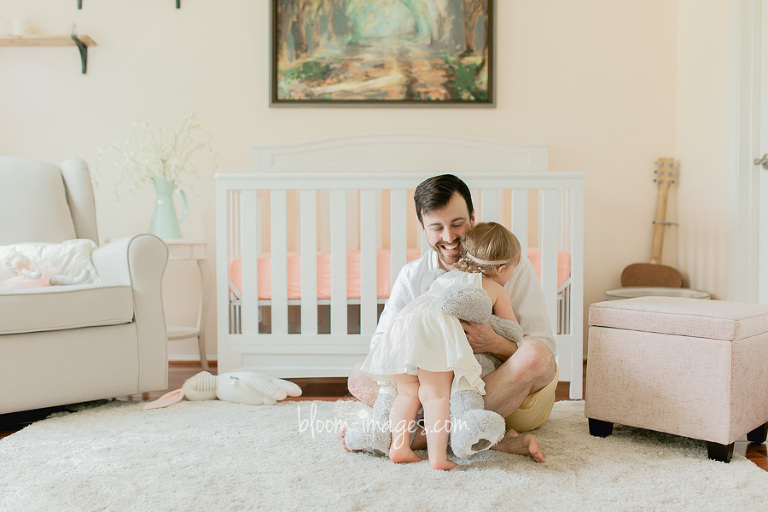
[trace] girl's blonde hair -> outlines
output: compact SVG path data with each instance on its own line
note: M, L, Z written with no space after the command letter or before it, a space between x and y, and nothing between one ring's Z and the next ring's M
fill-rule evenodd
M520 259L521 247L519 240L506 227L494 222L478 223L462 239L462 254L459 260L453 265L455 269L474 273L478 272L488 276L496 275L500 266L507 264L518 264ZM488 263L481 263L476 260L481 260Z

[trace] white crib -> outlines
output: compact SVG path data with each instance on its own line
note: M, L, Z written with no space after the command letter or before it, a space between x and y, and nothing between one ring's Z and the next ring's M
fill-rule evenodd
M290 143L254 145L254 172L216 175L218 371L245 367L279 377L347 376L353 364L365 356L389 287L407 260L428 249L416 218L411 194L418 183L430 176L450 172L462 178L471 188L478 221L494 220L507 226L519 237L525 253L539 258L541 283L556 342L560 379L570 381L570 398L582 398L583 332L583 176L578 173L548 173L548 146L457 135L401 132L348 135Z

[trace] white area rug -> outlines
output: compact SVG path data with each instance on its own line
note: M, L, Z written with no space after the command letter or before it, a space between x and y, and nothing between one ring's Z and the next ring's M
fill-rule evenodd
M768 474L738 454L729 465L707 459L704 442L618 426L607 439L590 437L581 402L557 402L549 421L536 434L549 460L539 465L525 457L486 451L449 472L432 471L427 462L397 466L384 458L343 451L336 433L340 424L353 420L364 407L356 402L286 402L271 406L249 406L217 401L180 403L164 410L143 411L141 404L117 402L75 413L60 413L0 441L0 511L98 511L387 510L560 510L711 510L764 511L768 498Z

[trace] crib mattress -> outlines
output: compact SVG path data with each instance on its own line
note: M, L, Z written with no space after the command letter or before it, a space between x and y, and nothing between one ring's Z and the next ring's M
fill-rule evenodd
M329 299L331 295L331 259L330 252L320 251L317 255L317 299ZM301 298L301 264L299 252L287 252L287 291L289 300L297 300ZM390 265L390 252L387 248L377 251L377 298L388 298L391 292ZM351 299L359 299L361 286L360 273L360 250L349 250L347 256L347 297ZM259 300L270 300L272 296L271 254L263 253L258 256L258 292ZM229 268L230 288L234 295L239 298L242 290L242 262L239 257L230 262ZM562 286L570 276L570 254L560 251L558 255L558 287ZM537 273L541 277L541 251L537 248L528 248L528 257ZM419 249L407 249L407 262L416 259L421 255Z

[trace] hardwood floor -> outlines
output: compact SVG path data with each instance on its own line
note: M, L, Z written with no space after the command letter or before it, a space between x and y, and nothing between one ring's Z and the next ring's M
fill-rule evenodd
M340 399L354 399L349 395L345 378L296 378L291 380L300 386L303 391L302 397L291 398L287 400L321 400L334 401ZM141 395L131 395L117 398L118 400L131 401L153 400L162 396L165 392L180 388L185 380L193 376L201 370L199 363L183 362L172 362L169 366L169 389ZM47 409L0 415L0 439L16 432L28 425L64 408L51 408ZM765 443L761 444L755 444L744 441L738 441L735 446L734 451L745 456L759 467L768 471L768 456ZM556 388L556 400L568 400L568 383L562 381ZM216 362L211 362L211 372L216 374Z

